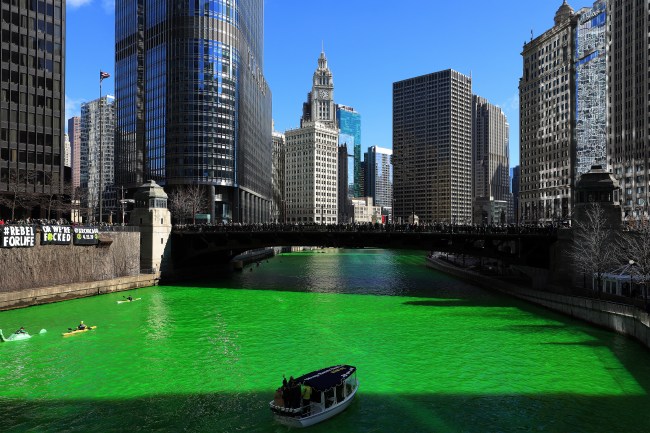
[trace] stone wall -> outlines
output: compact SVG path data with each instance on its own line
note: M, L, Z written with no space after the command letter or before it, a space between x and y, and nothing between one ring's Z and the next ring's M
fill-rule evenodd
M70 299L97 295L107 293L157 285L159 278L159 274L144 275L117 278L108 280L60 285L35 289L18 290L8 292L0 293L0 310L4 310L18 308Z
M619 333L633 337L650 349L650 316L636 307L603 300L564 295L519 287L513 284L462 269L434 258L429 258L427 262L428 266L483 288L491 290L497 290L567 315Z
M13 292L21 290L106 280L122 277L135 276L139 274L140 232L110 232L100 234L103 242L100 246L50 245L40 245L40 235L36 236L36 246L29 248L0 248L0 293Z

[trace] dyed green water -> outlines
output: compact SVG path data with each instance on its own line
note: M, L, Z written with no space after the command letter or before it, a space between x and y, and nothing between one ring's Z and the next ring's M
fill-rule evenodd
M26 341L0 344L0 432L119 432L123 431L220 432L280 432L288 430L274 423L267 406L283 374L296 375L337 363L356 364L361 385L357 398L346 412L309 430L315 432L503 432L526 431L567 432L650 432L650 352L634 341L505 297L477 289L425 268L422 254L372 250L327 250L323 252L284 255L206 287L156 287L129 292L142 301L117 305L124 293L108 295L0 313L0 325L6 333L24 325L31 333L45 327L49 332ZM81 320L99 328L84 334L63 338L60 333Z

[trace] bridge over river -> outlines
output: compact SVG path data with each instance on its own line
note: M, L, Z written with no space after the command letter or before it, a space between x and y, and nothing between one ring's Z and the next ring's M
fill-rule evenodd
M195 225L174 227L171 237L171 257L175 269L191 268L224 262L244 251L276 246L313 246L347 248L363 248L404 249L445 252L497 259L505 263L547 269L551 266L551 257L558 238L558 228L550 226L541 227L504 226L485 227L450 225L428 225L423 226L401 225L305 225L263 224L259 225Z

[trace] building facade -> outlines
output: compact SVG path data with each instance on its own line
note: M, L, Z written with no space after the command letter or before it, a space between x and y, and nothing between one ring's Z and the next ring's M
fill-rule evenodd
M349 182L349 157L347 144L343 143L338 145L338 217L338 223L348 223L351 221L350 202L350 195L349 190L352 186ZM339 143L341 140L339 135L339 137Z
M589 8L584 8L578 11L575 33L575 89L576 93L575 138L576 145L575 154L574 182L578 182L581 175L588 172L594 164L606 167L607 161L607 27L606 0L598 0Z
M322 51L318 60L318 66L313 76L312 90L308 93L307 100L303 105L303 114L300 128L286 131L286 169L285 176L286 182L287 218L290 223L302 223L334 224L338 222L338 144L339 140L334 99L334 87L332 74L327 65L326 55Z
M337 121L340 130L339 137L339 145L346 145L352 156L352 161L348 165L348 193L350 197L361 197L362 190L360 169L361 159L361 115L351 107L343 105L337 105Z
M274 130L272 134L273 144L272 182L272 211L271 209L272 220L276 222L286 222L285 177L286 140L285 135Z
M648 212L648 191L650 179L650 167L649 118L648 97L650 90L650 79L648 75L648 66L650 45L648 41L649 5L647 1L618 0L607 2L608 42L607 52L609 73L607 90L608 98L608 128L607 151L608 167L612 170L622 189L621 203L626 219L638 218L639 214Z
M383 208L388 208L392 207L392 184L393 174L392 157L393 153L391 149L384 148L372 145L364 155L364 159L366 168L365 185L365 193L367 197L371 197L375 206Z
M202 2L171 3L164 0L138 1L116 0L116 23L115 86L118 100L116 142L117 184L133 189L151 178L168 189L185 185L204 185L213 221L263 222L271 219L272 184L272 144L271 93L263 74L263 30L264 4L262 0L209 0Z
M446 70L393 83L393 164L394 168L393 219L396 223L406 222L415 215L424 223L440 222L457 223L470 223L472 219L472 91L471 78L453 70Z
M15 194L25 198L32 195L36 200L32 203L23 203L20 216L40 216L29 212L38 205L39 198L52 193L57 194L63 191L64 150L65 40L65 2L54 0L29 1L1 1L0 6L2 25L2 48L0 52L0 206L10 210ZM11 211L0 210L3 218L12 218Z
M524 45L522 54L523 62L523 73L519 85L520 107L520 163L521 171L520 194L520 214L524 223L547 222L569 218L572 208L573 171L575 155L574 134L575 114L574 63L574 11L565 1L557 11L552 28Z
M511 178L512 188L511 188L513 200L513 214L514 222L518 223L522 220L520 219L519 206L520 170L519 164L511 169Z
M80 167L81 161L80 157L81 135L81 116L74 116L68 120L68 132L70 141L71 151L72 186L74 191L80 187Z
M506 116L500 108L490 103L484 98L474 95L472 101L472 109L473 177L473 223L478 224L489 224L502 222L501 213L504 202L508 204L510 191L509 160L509 126ZM508 213L506 204L505 220L507 221ZM495 221L493 215L499 216Z
M105 215L116 211L116 206L114 194L115 172L115 162L114 158L115 152L114 140L115 122L115 110L116 106L114 97L109 95L81 105L80 140L79 154L80 162L80 185L82 192L82 208L89 210L90 219L99 220L99 201L103 196L102 210Z

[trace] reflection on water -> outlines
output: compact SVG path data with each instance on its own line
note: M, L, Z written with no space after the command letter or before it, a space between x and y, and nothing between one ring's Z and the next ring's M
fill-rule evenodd
M15 329L22 325L51 331L27 341L0 344L0 431L120 432L124 431L259 432L284 432L288 430L274 423L267 406L283 374L296 376L318 368L339 363L357 365L361 385L357 399L347 411L324 424L309 428L313 432L422 432L601 431L650 432L647 408L650 403L650 367L648 351L633 341L510 298L469 286L426 268L422 252L329 249L318 252L286 254L198 287L154 287L130 292L143 301L116 305L124 294L114 294L0 313L0 328ZM58 331L81 319L98 326L95 332L63 339Z

